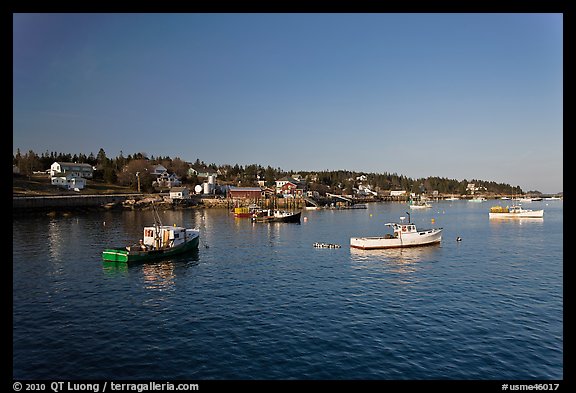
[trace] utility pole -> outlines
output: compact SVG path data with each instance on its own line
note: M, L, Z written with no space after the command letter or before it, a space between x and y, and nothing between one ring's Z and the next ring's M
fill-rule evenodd
M136 172L137 182L138 190L139 194L141 192L140 181L139 172Z

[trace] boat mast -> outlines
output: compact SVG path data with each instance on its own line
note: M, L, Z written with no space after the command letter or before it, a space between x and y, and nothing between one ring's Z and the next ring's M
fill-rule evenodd
M155 246L156 248L160 248L160 228L162 227L162 223L158 212L156 206L152 200L153 213L154 217L155 238Z

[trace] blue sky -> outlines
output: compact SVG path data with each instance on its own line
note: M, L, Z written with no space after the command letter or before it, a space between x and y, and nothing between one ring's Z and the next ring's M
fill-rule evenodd
M109 157L137 152L216 164L257 164L291 170L347 170L396 173L414 178L435 176L461 180L479 179L519 185L524 189L551 193L563 191L563 14L504 13L396 14L329 13L225 14L13 14L13 150L96 154L102 147Z

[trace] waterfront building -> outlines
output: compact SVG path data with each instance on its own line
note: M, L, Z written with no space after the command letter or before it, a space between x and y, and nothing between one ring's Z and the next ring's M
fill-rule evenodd
M186 187L172 187L170 190L169 194L171 199L190 199L190 193L188 188Z
M55 176L51 176L51 184L60 187L70 190L75 190L73 189L80 190L86 187L86 179L71 173L65 173L63 174L58 174Z
M50 172L50 176L53 177L59 175L66 174L70 174L76 177L81 177L87 179L92 179L93 175L94 168L90 164L82 163L60 162L55 162L51 165Z

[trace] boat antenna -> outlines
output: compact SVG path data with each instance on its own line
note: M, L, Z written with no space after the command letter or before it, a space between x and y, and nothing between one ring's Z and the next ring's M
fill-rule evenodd
M410 213L408 212L405 213L408 215L409 223L411 223Z

